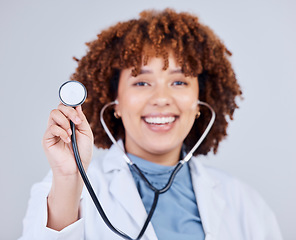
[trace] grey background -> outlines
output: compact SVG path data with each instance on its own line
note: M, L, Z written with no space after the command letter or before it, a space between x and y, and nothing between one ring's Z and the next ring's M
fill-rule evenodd
M6 240L15 239L21 235L22 225L32 184L41 180L50 169L41 146L42 136L45 130L49 113L58 103L58 89L61 83L67 80L76 67L76 62L72 60L72 56L80 57L87 51L84 43L93 39L99 31L119 21L136 17L141 10L149 8L161 9L168 7L197 14L203 22L211 27L221 38L233 53L232 61L244 93L245 100L240 102L240 108L235 115L235 120L230 124L228 137L221 145L217 155L209 155L201 160L209 164L217 166L247 183L258 191L275 212L285 240L295 239L296 208L295 145L296 64L295 1L283 0L260 1L256 0L243 1L233 0L191 0L175 0L75 1L1 0L0 5L0 78L1 82L0 133L1 162L0 173L1 200L0 209L0 239Z

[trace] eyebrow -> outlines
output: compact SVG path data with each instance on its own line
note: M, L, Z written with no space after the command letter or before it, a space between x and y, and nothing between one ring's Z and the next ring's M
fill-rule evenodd
M181 68L177 68L179 69L174 69L169 71L170 74L180 73L183 74L183 72Z
M181 68L177 68L177 69L170 70L169 73L170 74L183 73L182 69ZM144 74L154 73L153 72L153 71L146 69L141 69L140 73L139 74L139 75Z

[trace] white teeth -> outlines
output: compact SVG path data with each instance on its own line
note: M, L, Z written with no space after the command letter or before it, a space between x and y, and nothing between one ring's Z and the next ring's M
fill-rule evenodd
M147 123L152 124L166 124L171 123L175 121L175 117L149 117L144 119Z

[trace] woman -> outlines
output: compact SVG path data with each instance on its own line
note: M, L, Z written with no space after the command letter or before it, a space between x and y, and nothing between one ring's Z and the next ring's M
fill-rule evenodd
M109 140L100 123L100 110L107 104L117 99L117 105L107 108L104 117L112 133L124 149L128 156L143 172L146 178L157 188L162 188L167 182L175 166L192 148L204 132L211 117L210 111L198 103L199 100L208 103L216 113L216 119L209 134L199 147L190 161L183 166L176 176L170 190L160 195L155 211L142 239L255 239L281 239L279 228L273 214L257 194L242 183L217 170L202 166L195 157L201 154L205 155L212 150L216 154L220 142L227 134L228 119L232 119L234 112L237 107L236 100L242 93L228 58L231 54L210 29L199 22L196 16L167 9L161 12L151 11L142 12L139 19L121 22L99 34L97 39L87 44L90 50L78 63L78 68L71 78L83 83L88 91L88 97L83 107L71 108L60 104L50 115L47 129L43 138L43 146L52 170L43 182L33 187L28 210L24 223L23 239L122 239L107 227L98 213L88 193L83 190L83 183L75 163L70 142L71 131L69 119L76 124L77 141L82 161L94 188L110 221L114 226L135 239L141 230L152 205L154 194L136 172L126 164L120 151ZM93 157L93 141L97 147L109 149Z

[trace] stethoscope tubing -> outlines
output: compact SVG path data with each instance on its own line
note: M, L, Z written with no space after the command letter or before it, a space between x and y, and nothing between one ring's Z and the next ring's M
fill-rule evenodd
M178 163L171 174L169 179L167 183L163 188L159 189L155 188L149 181L138 167L138 166L131 161L128 157L125 152L117 142L112 135L107 126L103 118L103 114L106 108L119 102L115 101L105 105L102 109L100 113L100 119L103 127L113 144L117 146L123 153L123 157L127 163L140 177L148 186L154 193L154 197L152 205L144 224L137 238L134 239L112 225L104 211L89 181L81 161L77 145L75 124L71 120L70 122L72 133L71 137L73 150L76 163L79 171L86 187L100 215L107 226L116 234L120 236L125 239L132 240L138 240L142 237L145 232L152 217L156 208L160 194L164 193L169 190L171 186L176 175L186 162L190 160L194 152L198 147L207 135L211 128L214 122L215 118L215 112L209 104L199 101L198 100L198 104L204 105L211 110L212 116L210 121L207 127L204 132L200 138L188 154L181 160Z
M183 164L184 163L179 162L176 166L171 174L169 179L167 183L163 188L159 189L155 188L149 181L138 167L137 165L133 163L131 166L131 168L135 171L154 193L156 193L161 194L165 192L169 189L172 184L175 177L179 170L182 168Z
M130 240L134 240L131 238L121 231L113 226L106 215L94 191L85 171L82 163L80 157L77 145L76 136L76 131L75 124L71 121L70 120L70 124L72 132L71 139L73 151L76 163L79 171L86 187L98 211L103 220L110 230L124 238Z
M70 120L70 124L72 132L71 139L73 151L76 163L79 171L86 187L99 213L105 223L109 228L111 230L118 235L125 239L131 240L138 240L142 237L146 230L156 208L158 201L159 195L165 192L170 188L177 173L181 168L184 164L179 163L175 168L172 173L168 181L168 182L164 188L160 189L155 188L148 180L141 171L135 163L131 165L137 174L143 179L150 189L154 191L154 197L152 205L144 224L137 238L135 239L132 238L120 230L114 227L109 220L102 207L94 191L85 171L80 157L77 145L75 124Z

